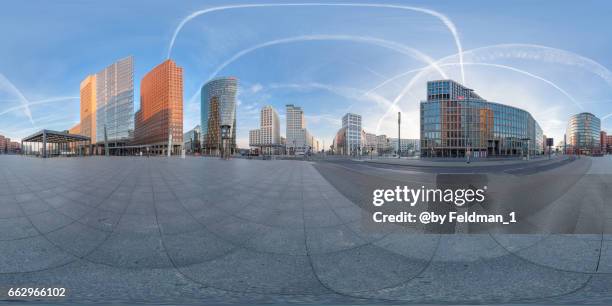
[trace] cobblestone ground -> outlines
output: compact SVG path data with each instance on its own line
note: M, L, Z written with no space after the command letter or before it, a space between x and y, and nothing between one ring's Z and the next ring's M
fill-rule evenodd
M537 303L612 303L612 238L600 235L432 235L417 234L402 226L373 231L362 226L362 211L327 182L309 162L291 161L222 160L194 158L185 159L105 157L40 159L0 155L0 279L1 299L7 299L6 290L11 287L66 287L68 296L59 301L80 302L267 303Z

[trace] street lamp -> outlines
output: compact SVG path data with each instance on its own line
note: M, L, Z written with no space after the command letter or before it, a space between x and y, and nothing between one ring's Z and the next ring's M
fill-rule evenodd
M228 142L231 137L231 126L229 125L221 125L221 131L222 147L222 151L221 158L224 159L229 159L229 151L227 147L228 147Z

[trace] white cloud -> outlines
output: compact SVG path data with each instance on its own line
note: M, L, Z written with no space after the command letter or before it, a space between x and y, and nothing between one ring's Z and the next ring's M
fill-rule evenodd
M250 87L250 91L253 93L256 93L262 90L263 88L263 86L261 84L257 83L255 84Z

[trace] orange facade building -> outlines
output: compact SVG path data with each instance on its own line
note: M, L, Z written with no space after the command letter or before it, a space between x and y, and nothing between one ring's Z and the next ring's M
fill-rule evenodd
M92 143L95 142L96 136L96 75L89 75L80 84L80 134L91 138Z
M77 124L69 129L69 134L76 134L81 135L81 127L80 123L78 124Z
M183 141L183 69L171 60L166 60L146 74L141 82L140 91L140 110L136 113L135 120L134 145L143 146L148 146L150 154L166 154L170 140L173 154L179 154ZM172 137L169 136L171 132Z

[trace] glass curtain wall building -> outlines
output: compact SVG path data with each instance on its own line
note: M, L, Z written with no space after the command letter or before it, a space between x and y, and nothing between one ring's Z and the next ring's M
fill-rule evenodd
M123 146L133 138L134 124L134 78L133 57L129 56L114 63L103 70L96 74L96 137L95 142L102 144L107 140L110 148Z
M236 99L238 84L238 79L234 77L221 77L212 80L205 84L201 89L201 126L203 153L213 155L219 155L221 151L221 146L222 142L221 135L221 126L225 125L230 126L231 135L229 141L231 155L236 151Z
M362 143L361 142L362 120L361 115L350 113L348 113L343 116L342 121L342 128L346 130L346 154L349 155L354 156L358 155L361 150Z
M472 90L452 80L441 80L427 82L427 100L420 103L420 132L421 144L420 148L421 156L428 157L464 157L468 155L475 157L514 156L537 155L542 154L544 146L542 130L530 113L521 109L497 103L487 101L479 96Z
M568 124L566 133L567 137L567 153L576 154L582 154L589 155L595 153L599 153L601 150L601 120L593 114L587 112L583 112L570 117Z

